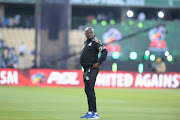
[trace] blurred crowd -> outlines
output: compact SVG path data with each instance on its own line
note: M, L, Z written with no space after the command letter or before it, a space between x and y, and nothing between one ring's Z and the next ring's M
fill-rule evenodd
M31 28L32 26L31 20L27 17L27 18L22 17L20 14L16 14L15 16L5 17L4 18L0 17L0 27L18 27Z
M162 73L166 72L166 64L164 59L160 57L159 57L155 60L157 61L154 61L151 65L152 70L153 72Z
M18 68L18 57L15 53L15 48L11 47L13 48L7 47L9 46L4 46L4 42L2 41L0 41L0 60L1 68Z
M26 47L24 43L23 41L22 43L19 47L19 55L15 54L17 53L14 47L5 46L4 43L4 41L2 40L0 40L0 62L1 68L13 68L17 69L18 67L19 57L23 57L25 52Z

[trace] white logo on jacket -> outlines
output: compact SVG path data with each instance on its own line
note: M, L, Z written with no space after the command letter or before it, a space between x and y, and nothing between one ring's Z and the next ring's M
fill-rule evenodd
M88 46L92 46L92 42L91 41L88 45Z

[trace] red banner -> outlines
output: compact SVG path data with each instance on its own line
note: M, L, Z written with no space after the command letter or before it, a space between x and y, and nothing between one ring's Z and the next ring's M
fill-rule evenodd
M44 69L32 69L26 70L6 69L0 69L0 86L4 85L13 86L35 86L56 87L61 87L59 86L70 87L74 86L77 87L84 87L83 77L83 72L80 70L64 70ZM174 72L168 72L160 74L155 73L151 72L145 72L141 74L137 72L132 72L120 71L116 72L108 71L100 71L97 77L96 83L96 87L101 88L159 88L180 88L180 73Z

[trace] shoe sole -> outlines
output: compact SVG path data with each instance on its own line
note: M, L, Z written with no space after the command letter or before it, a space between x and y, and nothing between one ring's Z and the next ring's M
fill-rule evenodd
M86 118L89 119L99 119L101 117L97 117L95 118Z
M82 119L87 119L87 117L79 117Z

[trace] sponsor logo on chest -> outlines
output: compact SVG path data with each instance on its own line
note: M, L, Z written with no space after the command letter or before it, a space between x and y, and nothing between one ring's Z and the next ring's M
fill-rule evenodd
M88 45L88 46L92 46L92 42L91 41Z

